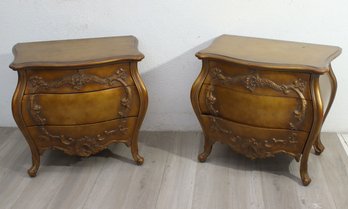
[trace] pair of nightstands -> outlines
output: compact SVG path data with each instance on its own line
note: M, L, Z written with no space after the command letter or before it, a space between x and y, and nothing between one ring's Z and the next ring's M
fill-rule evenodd
M298 162L301 158L301 177L305 186L311 182L307 171L307 163L310 150L313 145L318 155L325 149L320 140L320 129L334 99L336 90L336 80L329 63L342 51L337 47L224 35L216 39L209 48L197 53L197 57L203 60L203 69L192 87L191 99L194 110L201 124L205 137L204 151L199 156L199 161L205 161L212 149L213 144L217 141L230 145L232 149L252 159L270 157L282 152L292 155ZM147 108L147 92L137 70L137 64L144 56L138 51L136 37L118 37L29 43L18 44L14 48L15 60L10 67L18 71L19 81L13 99L13 114L32 151L33 165L28 171L30 176L35 176L40 164L40 155L48 148L58 149L72 155L87 156L97 153L112 143L124 143L130 147L134 160L139 164L143 164L143 159L138 153L137 136ZM332 90L329 104L324 114L318 79L321 74L328 74L331 80Z

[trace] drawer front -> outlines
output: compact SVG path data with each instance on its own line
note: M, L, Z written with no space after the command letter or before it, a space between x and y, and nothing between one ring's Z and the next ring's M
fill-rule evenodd
M211 84L223 86L241 92L251 93L258 95L278 96L285 97L292 97L296 98L300 96L309 100L311 99L309 86L310 74L302 73L280 72L268 70L263 70L233 63L209 61L209 72L204 82L206 84Z
M276 129L270 129L254 127L233 122L209 116L202 116L203 125L210 139L222 142L230 145L232 149L252 159L270 157L274 156L274 154L282 152L287 153L295 157L299 157L302 152L308 136L307 132Z
M134 83L130 75L129 67L129 63L120 63L111 65L95 67L95 68L80 69L76 70L77 69L43 69L27 70L27 76L28 80L25 92L27 94L42 93L72 93L93 91L116 87L134 85Z
M136 118L132 117L129 118L121 119L104 122L93 124L73 126L33 126L28 128L30 134L35 143L41 151L50 148L55 148L61 150L70 155L88 156L96 153L106 148L110 143L117 142L129 143L136 123Z
M199 102L202 114L212 115L236 122L254 126L269 128L290 129L306 131L310 130L313 118L313 113L311 101L298 99L298 98L287 97L265 96L257 95L250 93L241 92L220 86L208 85L203 85L199 97Z
M129 87L122 87L98 91L84 93L70 94L43 94L27 95L23 96L22 109L24 120L27 126L38 125L64 125L87 124L110 120L118 118L137 116L139 109L139 98L137 90L134 85Z

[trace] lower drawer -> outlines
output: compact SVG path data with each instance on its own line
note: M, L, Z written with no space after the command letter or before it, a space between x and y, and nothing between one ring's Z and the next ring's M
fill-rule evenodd
M212 116L202 115L203 126L206 133L207 133L210 140L217 141L230 145L232 149L252 159L259 158L264 158L274 156L274 154L282 152L289 154L295 157L299 157L301 154L309 134L302 131L292 131L284 129L272 129L249 126L233 122Z
M120 119L104 122L93 124L73 126L36 126L28 127L29 132L36 145L41 151L50 148L55 148L61 150L70 155L88 156L97 153L105 148L110 144L114 142L121 142L126 143L130 142L136 123L137 117L129 117L131 118Z

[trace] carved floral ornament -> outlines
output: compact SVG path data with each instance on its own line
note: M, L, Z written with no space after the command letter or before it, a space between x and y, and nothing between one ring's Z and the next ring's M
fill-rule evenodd
M98 152L104 148L106 139L112 135L126 134L128 130L127 125L127 120L123 118L117 128L109 130L106 130L94 136L84 136L80 138L75 138L63 135L57 135L52 133L45 127L47 120L43 115L42 111L42 107L39 103L39 95L35 94L30 96L30 102L29 104L30 114L33 120L37 122L41 131L41 135L38 137L48 140L58 140L65 145L69 145L68 147L63 149L63 151L69 154L78 154L81 156L88 156ZM124 93L122 98L120 99L121 107L119 114L121 118L127 117L130 109L131 100L130 100L132 92L130 88L127 88L125 80L128 76L122 68L121 68L109 77L105 78L90 74L87 74L80 71L73 75L64 77L58 80L47 82L42 77L36 76L32 76L29 80L34 92L42 89L59 88L63 86L68 86L74 89L80 89L84 86L90 83L96 83L109 86L112 86L119 82L124 88Z
M217 68L213 68L209 70L212 77L212 82L208 87L205 100L208 110L213 117L210 118L212 124L210 128L221 133L229 136L229 144L234 147L237 151L241 152L251 159L275 156L271 148L277 146L286 147L290 145L294 145L298 143L295 132L287 139L279 139L273 138L265 140L258 140L254 138L243 138L240 136L234 134L233 131L226 129L221 126L218 118L219 114L219 110L215 106L217 99L214 95L215 91L214 84L218 83L223 85L234 84L241 84L252 93L257 88L269 88L279 92L285 95L289 94L290 92L294 92L298 95L299 99L298 98L299 103L297 107L293 112L293 120L289 124L289 128L292 130L297 130L299 125L303 122L307 106L307 102L303 94L306 84L302 79L298 79L290 84L278 84L268 79L260 77L257 72L252 72L247 74L232 76L228 76L223 73L221 69Z
M124 86L126 86L127 73L122 67L116 71L110 76L106 78L104 78L91 74L87 74L80 70L75 74L67 76L57 80L46 82L42 77L38 76L30 76L29 80L32 92L33 93L43 89L59 88L65 86L70 86L72 89L79 90L87 84L95 83L111 87L115 85L116 83L120 83Z

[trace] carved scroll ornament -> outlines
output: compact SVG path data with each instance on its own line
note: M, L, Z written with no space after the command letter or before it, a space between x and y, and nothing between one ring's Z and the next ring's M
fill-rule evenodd
M127 120L124 118L116 129L106 130L94 136L83 136L79 138L74 138L69 136L53 134L45 127L47 120L43 115L42 111L42 107L39 103L39 95L35 94L30 96L30 102L29 107L31 116L39 125L41 132L40 138L47 140L59 140L64 145L70 145L66 147L58 147L68 154L77 154L81 156L88 156L96 153L104 149L105 141L112 135L126 134L128 130L127 125ZM128 116L131 102L131 89L126 87L125 77L126 75L122 68L114 73L111 77L106 78L102 78L95 75L92 75L79 72L69 77L65 77L59 80L53 81L48 83L42 78L34 75L30 80L32 87L36 90L41 89L58 88L62 86L69 86L74 89L79 89L85 85L94 82L111 86L118 82L124 87L125 91L123 96L120 100L121 108L118 114L123 118Z
M87 74L80 70L75 74L67 76L57 80L46 82L42 77L38 76L33 76L29 78L30 87L31 93L35 93L40 90L44 89L59 88L65 86L70 86L72 89L79 90L87 84L95 83L103 85L110 87L115 85L116 83L120 83L124 86L126 86L126 81L127 75L126 71L122 68L120 68L111 75L105 78L95 75L91 74Z
M224 75L221 69L217 68L212 68L210 72L212 76L212 82L208 87L206 95L206 105L210 113L214 117L211 117L211 129L226 135L229 137L228 143L237 151L252 159L259 158L264 158L274 156L275 152L271 150L274 146L283 147L285 148L292 145L296 145L298 142L296 138L296 133L294 132L286 139L279 139L273 138L265 140L258 140L255 138L244 138L233 133L233 131L226 129L221 126L217 117L219 116L219 111L215 106L217 99L214 95L215 89L213 85L217 83L222 84L234 84L238 83L242 85L247 89L252 92L257 88L269 88L287 95L292 91L298 95L299 106L293 112L293 119L289 124L289 128L295 131L304 119L307 106L307 103L303 94L305 86L305 82L301 79L295 80L292 84L286 85L284 84L280 85L268 79L261 78L258 73L253 72L250 74L233 76L233 77ZM297 154L295 157L300 158Z
M208 89L207 98L207 105L210 111L213 115L218 116L219 111L213 106L212 102L215 103L216 99L213 95L214 93L214 88L213 84L218 83L223 84L238 84L238 83L242 85L252 93L256 88L269 88L282 93L282 94L287 95L292 91L298 95L298 101L299 103L297 107L293 112L293 119L289 123L289 128L292 130L298 130L298 128L302 123L304 119L307 107L307 102L303 94L306 83L301 79L296 79L293 83L289 84L278 84L270 80L265 78L261 78L258 73L254 72L250 74L233 76L234 77L224 75L221 69L217 68L214 68L210 70L212 77L212 82Z

